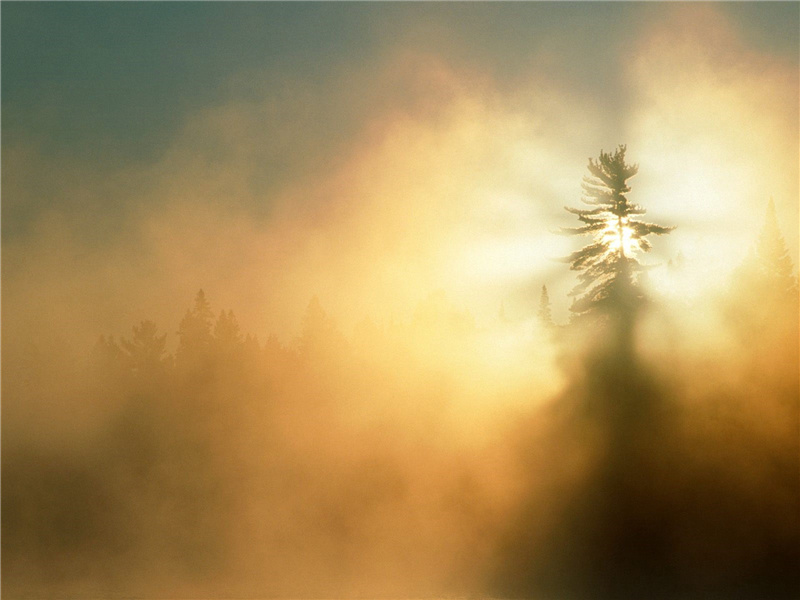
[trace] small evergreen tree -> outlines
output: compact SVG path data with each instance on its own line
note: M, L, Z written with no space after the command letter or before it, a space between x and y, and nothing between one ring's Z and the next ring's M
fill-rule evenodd
M762 280L762 284L770 288L779 294L789 294L796 290L796 281L792 261L789 255L786 243L778 224L774 202L770 197L764 223L750 260L751 266L758 278Z
M538 313L538 317L541 323L546 327L553 327L555 324L552 318L551 307L551 303L548 291L546 285L543 285L541 293Z
M646 236L667 234L673 229L636 219L647 211L640 205L630 202L625 194L631 191L627 181L638 173L638 165L626 163L626 147L621 144L613 154L601 151L598 160L589 159L588 169L591 176L584 177L582 188L584 192L582 200L590 208L582 209L565 207L567 211L577 216L583 225L573 228L562 228L561 232L570 235L591 235L592 242L567 257L571 269L579 272L579 283L569 294L576 297L570 309L578 315L592 314L631 313L641 296L636 285L636 276L643 268L636 257L637 253L650 251L651 245Z
M163 365L166 341L166 334L157 335L157 326L153 321L145 320L138 326L133 326L133 340L121 339L121 344L130 368L134 371L141 374L155 374Z
M217 346L222 352L227 352L239 347L242 342L242 337L238 322L232 310L221 311L214 327L214 339Z
M177 353L177 361L184 365L191 364L208 356L213 339L212 334L213 313L202 289L197 293L193 307L187 311L178 328L179 342Z
M257 363L261 354L261 348L257 337L248 333L242 343L242 354L247 361L251 363Z
M776 338L789 334L796 350L798 290L794 267L778 223L774 203L771 198L768 204L764 222L756 242L739 268L734 272L731 282L728 304L730 316L748 344L754 344L765 338L776 343Z

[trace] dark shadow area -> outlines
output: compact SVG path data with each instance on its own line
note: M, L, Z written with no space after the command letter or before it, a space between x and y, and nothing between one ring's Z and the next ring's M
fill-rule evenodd
M566 258L579 277L572 309L577 317L557 333L570 383L562 396L518 430L519 455L530 478L516 517L511 518L500 548L492 592L499 596L604 599L649 598L790 599L800 594L796 573L800 562L800 451L798 387L798 292L792 266L770 202L766 222L751 255L734 277L727 296L719 302L733 343L725 356L680 356L689 346L666 347L656 339L671 332L641 326L648 312L659 310L647 300L639 275L646 270L634 253L649 250L648 234L667 234L671 229L633 219L646 211L627 199L628 181L639 168L626 162L624 145L589 162L590 176L583 180L585 210L568 208L583 224L563 233L591 236L591 242ZM534 438L529 433L542 429L546 433Z
M754 312L747 311L735 286L726 302L743 354L739 359L684 368L675 356L647 356L632 343L647 344L641 335L628 335L647 308L560 334L572 383L562 396L519 426L516 436L519 457L530 477L517 514L508 520L490 592L501 597L603 599L647 598L746 599L788 599L800 597L797 569L800 564L800 487L797 325L798 301L772 282L759 290L761 298ZM591 339L577 358L575 348Z

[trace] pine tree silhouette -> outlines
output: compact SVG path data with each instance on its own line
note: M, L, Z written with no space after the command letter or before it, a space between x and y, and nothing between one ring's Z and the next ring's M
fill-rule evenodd
M202 289L196 295L193 307L187 311L178 328L179 342L176 359L179 364L185 367L196 364L209 356L211 345L213 340L212 333L213 313Z
M214 340L217 350L225 354L230 354L236 351L243 343L242 336L238 322L232 310L221 311L214 327Z
M779 293L790 293L796 289L796 281L792 261L784 238L779 227L775 207L774 200L770 198L767 209L764 223L757 242L753 250L751 259L752 267L763 281L763 283Z
M157 335L157 326L153 321L145 320L137 326L133 326L133 340L121 339L121 344L124 351L126 360L131 370L141 374L153 374L163 366L166 341L166 334Z
M674 229L635 219L646 212L640 205L630 202L625 194L631 191L627 181L638 173L638 165L626 163L626 147L621 144L613 154L601 151L598 160L589 159L588 169L591 176L584 177L582 201L591 207L587 209L565 207L567 211L577 216L583 225L573 228L562 228L559 232L570 235L591 235L592 242L567 257L571 269L579 272L579 283L569 294L576 297L570 309L578 315L632 311L642 297L636 286L636 276L643 268L636 257L637 253L650 251L652 245L646 237L652 234L663 235Z

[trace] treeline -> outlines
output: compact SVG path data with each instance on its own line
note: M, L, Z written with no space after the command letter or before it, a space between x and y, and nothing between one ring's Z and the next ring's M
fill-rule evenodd
M216 311L201 290L178 325L175 351L167 352L168 333L146 320L120 338L102 336L61 393L48 384L49 366L38 364L10 389L22 397L4 400L2 535L4 592L11 597L72 596L83 597L434 596L494 592L529 597L546 592L565 597L621 597L611 583L629 582L631 571L680 597L791 597L800 528L798 466L798 293L794 270L772 210L757 243L724 295L712 301L714 323L707 322L709 298L664 307L679 320L649 330L637 347L638 366L610 364L596 352L601 337L584 323L554 324L546 292L541 296L541 327L527 332L526 342L512 352L523 368L512 378L506 356L488 364L476 358L497 353L471 317L436 293L419 305L410 322L379 326L366 319L349 335L342 334L315 297L308 305L298 338L287 346L270 336L264 343L241 331L232 310ZM45 396L36 406L104 407L85 419L90 424L63 443L6 436L10 413L16 426L34 428L6 406ZM614 421L595 409L622 404L659 407ZM639 528L628 537L630 517L652 535L643 547ZM501 316L494 329L517 327ZM564 379L559 388L546 380L557 375ZM558 348L558 369L550 358Z
M3 566L7 591L18 597L26 592L113 596L123 589L127 595L260 595L381 594L413 590L425 595L475 587L479 561L489 553L486 533L500 517L502 503L481 482L489 465L476 457L485 450L456 432L462 398L489 391L465 391L461 366L431 361L428 346L468 355L476 328L472 320L436 293L420 305L409 325L381 328L365 319L349 339L339 331L315 297L309 302L298 339L287 348L271 336L264 344L241 332L233 311L215 312L201 290L179 324L175 354L166 351L167 335L149 320L133 326L131 336L100 338L91 353L89 364L72 404L109 406L87 436L81 434L67 450L21 443L3 450ZM472 545L471 556L458 551Z

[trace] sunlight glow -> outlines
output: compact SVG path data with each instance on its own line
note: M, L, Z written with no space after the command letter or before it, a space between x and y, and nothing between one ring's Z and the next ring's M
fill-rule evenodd
M622 248L624 256L632 256L641 249L638 241L633 236L633 229L627 226L629 221L626 217L621 219L622 226L620 234L618 217L612 217L607 220L605 229L602 230L600 234L601 241L608 244L609 254L617 253Z

